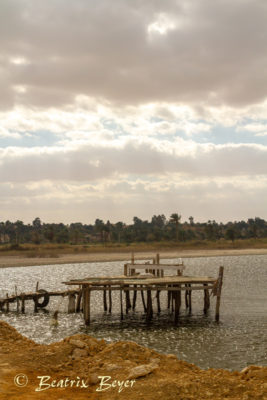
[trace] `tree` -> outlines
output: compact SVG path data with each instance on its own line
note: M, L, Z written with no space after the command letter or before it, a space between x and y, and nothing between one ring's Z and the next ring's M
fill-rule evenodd
M176 239L177 242L178 240L178 228L179 222L181 218L181 217L182 216L177 213L172 213L170 217L170 221L171 223L175 223Z

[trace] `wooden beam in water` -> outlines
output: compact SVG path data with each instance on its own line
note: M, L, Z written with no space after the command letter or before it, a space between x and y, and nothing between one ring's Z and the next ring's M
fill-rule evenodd
M134 290L133 297L132 308L134 311L136 307L137 293L137 289L136 291L137 285L134 285Z

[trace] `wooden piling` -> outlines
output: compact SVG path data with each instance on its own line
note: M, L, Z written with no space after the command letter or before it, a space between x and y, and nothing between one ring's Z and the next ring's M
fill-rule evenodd
M71 293L68 296L68 313L74 313L75 311L75 305L76 295Z
M85 324L86 326L90 325L90 289L88 286L85 286L83 289L83 311Z
M76 310L75 308L76 313L80 312L81 307L82 291L81 289L80 292L78 294L76 302Z
M24 315L25 311L25 298L23 294L21 294L21 311Z
M106 289L104 289L103 294L103 306L105 313L107 310L107 296ZM106 288L106 285L104 285L104 288Z
M191 315L192 307L192 291L190 290L191 288L191 284L188 284L189 291L188 292L188 298L189 312Z
M145 314L147 311L147 307L145 301L144 292L145 291L141 290L141 297L144 309Z
M160 290L158 290L156 294L157 304L157 308L159 314L161 312L160 299Z
M108 289L109 295L109 313L111 313L112 309L112 295L111 286L109 286L109 291Z
M160 263L160 255L158 252L156 255L156 264L159 265Z
M131 262L133 265L135 261L134 256L134 252L132 252L131 255Z
M153 316L153 312L152 299L151 291L149 288L147 291L147 315L146 317L147 321L151 321L151 320Z
M216 307L215 318L216 322L220 321L219 320L220 301L221 296L221 292L223 280L223 276L224 268L223 266L220 266L219 273L217 289Z
M137 293L137 289L136 291L137 285L134 285L134 290L133 297L132 308L134 311L136 307Z
M205 288L209 285L206 284L203 284L204 290L204 308L203 310L206 315L210 306L210 300L209 293L208 289Z
M121 311L120 315L120 319L123 320L123 287L120 287L120 311Z
M130 294L129 290L127 290L125 291L126 305L126 314L128 314L128 310L131 309L131 305ZM126 288L129 288L129 285L125 285Z

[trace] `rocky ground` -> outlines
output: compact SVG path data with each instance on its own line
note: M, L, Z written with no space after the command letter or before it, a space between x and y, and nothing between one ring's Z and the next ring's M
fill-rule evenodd
M47 345L40 345L22 336L12 327L4 322L0 321L0 399L28 400L35 399L67 400L72 399L96 399L163 400L238 399L248 400L267 399L267 367L250 366L241 372L231 372L213 369L202 370L194 365L179 360L173 355L163 355L132 342L121 342L106 344L103 340L99 341L87 335L77 335L66 338L60 342Z

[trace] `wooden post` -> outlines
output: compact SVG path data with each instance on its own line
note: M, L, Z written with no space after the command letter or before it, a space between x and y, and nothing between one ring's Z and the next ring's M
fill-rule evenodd
M206 289L207 284L203 284L204 290L204 308L203 310L206 315L207 313L207 312L210 306L210 302L209 293L208 289Z
M80 312L80 308L82 307L80 307L82 295L82 291L81 289L77 297L76 306L76 311L77 313Z
M156 255L156 264L158 264L159 266L160 262L160 255L158 252Z
M126 314L128 314L128 311L131 307L130 292L129 290L125 290L126 306ZM129 285L125 285L125 287L129 288Z
M145 314L147 311L146 303L145 302L144 292L145 291L141 290L141 296L144 309Z
M111 313L112 309L112 297L111 286L109 286L109 313Z
M107 299L106 288L105 290L106 286L107 285L104 285L103 296L103 304L104 310L106 313L107 309Z
M121 312L120 319L123 320L123 297L122 290L123 292L123 287L120 287L120 308Z
M220 304L221 292L223 280L223 276L224 268L223 266L220 266L219 273L218 282L217 291L216 308L215 319L218 323L219 319L219 314Z
M158 290L156 294L157 301L157 305L158 313L162 312L161 311L160 302L160 290Z
M137 289L137 285L134 285L135 290L134 288L133 299L132 307L134 311L136 307L137 292L136 287Z
M186 310L188 307L188 299L189 291L187 290L185 290L185 302ZM185 284L185 287L187 287L187 284Z
M21 294L21 300L22 298L21 303L21 312L24 313L25 313L25 298L23 294Z
M69 294L68 295L68 313L74 313L75 311L75 302L76 298L75 294L71 293Z
M134 258L134 252L132 252L131 255L131 262L133 265L135 261Z
M128 270L127 272L128 268L127 264L124 264L124 275L127 276L128 276Z
M36 286L36 293L38 291L39 285L39 281L37 281Z
M188 292L189 297L188 295L189 310L190 315L191 314L192 308L192 290L190 290ZM191 284L188 284L188 287L191 289Z
M86 285L83 289L83 311L85 324L86 326L90 325L90 293L91 291L89 287L87 286Z
M149 288L147 291L147 318L146 316L147 321L150 321L152 319L153 315L152 298L151 291Z

